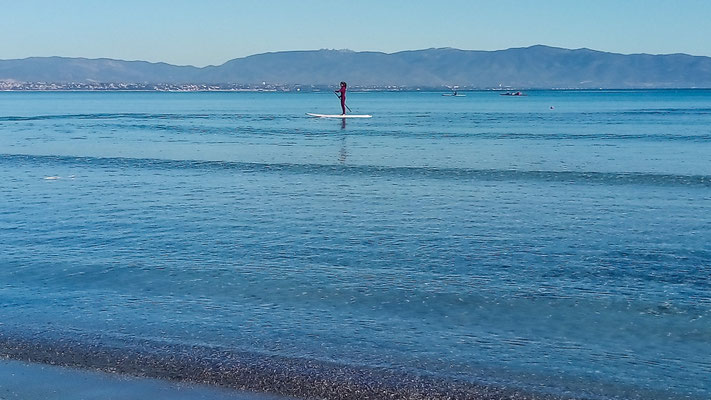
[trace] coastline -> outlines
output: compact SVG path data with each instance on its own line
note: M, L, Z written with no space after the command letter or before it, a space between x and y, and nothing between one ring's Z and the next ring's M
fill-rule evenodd
M289 400L285 397L245 392L202 385L167 381L150 378L123 375L42 364L31 363L0 358L0 400L40 400L44 399L63 400L102 400L106 399L123 400L136 399L171 400Z
M205 385L212 388L221 388L262 395L269 395L268 399L391 399L554 400L571 399L575 397L550 395L401 372L384 369L343 365L313 360L232 351L221 348L176 345L136 339L122 347L106 338L95 338L88 342L65 339L49 339L36 335L21 338L0 331L0 370L28 363L36 366L28 370L31 375L40 366L61 367L68 380L95 379L85 374L104 374L99 376L121 385L125 383L127 392L138 390L142 378L160 382L160 387L173 388L182 385ZM241 400L252 400L252 397L237 397ZM0 376L0 390L4 386Z
M43 338L41 334L22 338L0 331L0 400L23 399L83 400L124 399L180 400L185 399L218 400L297 400L301 399L376 400L420 399L439 400L536 400L671 399L680 398L696 400L694 396L670 397L670 393L634 388L612 387L591 381L564 388L557 394L543 392L543 387L524 389L509 387L504 383L492 385L386 369L347 365L315 360L235 351L224 348L170 344L142 339L135 339L121 346L115 339L95 337L88 341Z

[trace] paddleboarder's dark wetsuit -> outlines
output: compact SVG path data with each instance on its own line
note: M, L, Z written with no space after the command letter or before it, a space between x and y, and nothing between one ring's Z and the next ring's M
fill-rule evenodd
M346 94L347 86L346 82L341 82L340 85L340 89L335 91L335 93L339 94L339 97L341 102L342 114L345 115L346 113L346 107L345 103L346 99Z

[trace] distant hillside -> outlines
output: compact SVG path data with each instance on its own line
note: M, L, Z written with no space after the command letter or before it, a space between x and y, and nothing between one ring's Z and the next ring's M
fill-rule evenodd
M348 81L352 86L372 86L437 87L457 85L461 87L478 88L512 87L521 88L711 88L711 57L692 56L683 54L659 55L638 54L624 55L584 49L571 50L538 45L530 47L495 51L470 51L447 48L406 51L390 54L375 52L357 52L337 50L297 51L260 54L232 60L221 65L202 68L136 61L53 57L16 60L0 60L0 79L27 82L81 83L92 82L175 84L259 84L263 82L286 85L332 85L342 80Z
M80 83L89 82L106 82L155 83L170 83L174 82L187 83L199 78L201 69L190 66L176 66L164 63L152 63L141 61L127 61L106 59L67 58L63 57L34 57L18 60L0 60L0 80L13 80L25 82L46 82L63 83L76 82Z

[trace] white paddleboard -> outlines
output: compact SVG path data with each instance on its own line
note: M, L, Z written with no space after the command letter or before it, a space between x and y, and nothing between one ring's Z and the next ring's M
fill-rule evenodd
M324 114L308 113L306 114L313 117L326 118L370 118L373 116L369 115L347 114L338 114L330 115Z

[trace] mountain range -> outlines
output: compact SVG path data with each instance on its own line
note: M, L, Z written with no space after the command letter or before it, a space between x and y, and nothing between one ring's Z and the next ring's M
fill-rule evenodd
M384 87L388 86L434 88L449 86L476 89L508 87L517 88L711 88L711 57L676 54L663 55L633 54L627 55L584 49L567 49L537 45L531 47L492 51L480 51L445 48L405 51L392 53L331 50L290 51L259 54L231 60L219 66L196 67L139 61L54 57L33 57L24 59L0 60L0 81L70 83L207 84L255 84L332 86L343 80L353 87Z

